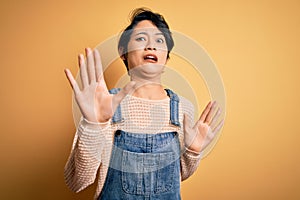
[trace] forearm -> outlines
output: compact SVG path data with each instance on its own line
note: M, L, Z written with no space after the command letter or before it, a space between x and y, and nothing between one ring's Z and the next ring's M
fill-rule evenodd
M101 162L101 153L106 142L105 133L108 125L103 124L91 123L84 119L81 119L75 135L73 143L71 152L68 160L65 166L64 174L66 183L72 191L78 192L82 190L94 182L96 177L97 172Z
M181 158L181 180L183 181L190 177L196 170L198 167L200 163L201 157L201 153L194 152L186 148L185 147L185 151L182 153Z

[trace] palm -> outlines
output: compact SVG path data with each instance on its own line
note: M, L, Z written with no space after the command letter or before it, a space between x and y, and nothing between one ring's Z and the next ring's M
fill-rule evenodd
M206 107L202 113L199 119L192 128L189 121L185 115L184 120L184 125L185 143L186 147L187 147L191 150L198 152L202 151L213 139L216 134L221 128L223 124L223 120L217 124L216 123L220 115L220 108L214 113L216 109L216 102L211 103L211 101Z
M83 55L79 55L80 76L82 84L82 89L80 89L77 83L71 73L68 69L65 70L67 77L73 89L76 101L79 107L84 118L90 121L95 122L104 122L108 120L112 117L114 111L117 106L125 96L127 94L132 90L135 83L131 82L124 87L117 95L113 95L109 94L103 75L101 60L98 50L91 51L90 49L86 49L87 62L84 61Z

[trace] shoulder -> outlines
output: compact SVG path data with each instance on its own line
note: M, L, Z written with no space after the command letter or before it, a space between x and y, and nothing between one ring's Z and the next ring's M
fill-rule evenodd
M179 96L180 102L180 108L182 115L185 114L187 114L188 117L191 121L191 123L194 119L195 114L194 111L195 111L194 109L194 105L187 99L185 97Z
M165 89L167 93L170 98L176 101L180 101L179 102L183 109L184 108L192 108L194 107L192 103L187 99L184 97L177 94L170 89Z
M194 105L187 99L185 97L179 96L180 102L180 107L182 114L186 114L191 118L189 119L194 119L194 113L195 115L194 110L195 112L194 108Z
M181 105L184 110L186 109L193 110L194 108L194 106L189 100L182 96L179 96L180 102Z

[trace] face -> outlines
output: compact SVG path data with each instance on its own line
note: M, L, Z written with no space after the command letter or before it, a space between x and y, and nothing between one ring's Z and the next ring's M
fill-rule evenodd
M167 57L168 51L166 41L164 36L160 30L149 20L143 20L136 25L134 29L128 44L128 51L127 56L128 66L130 73L135 72L136 73L143 73L139 75L148 75L152 76L161 74L167 61Z

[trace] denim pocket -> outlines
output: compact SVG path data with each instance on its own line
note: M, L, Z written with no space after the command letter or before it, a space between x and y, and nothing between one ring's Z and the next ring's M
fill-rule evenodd
M179 161L174 152L158 153L137 153L124 150L122 157L122 187L125 192L129 194L144 195L157 194L170 191L173 189L173 185L176 177L175 173L179 170L175 170L176 165L179 165Z

